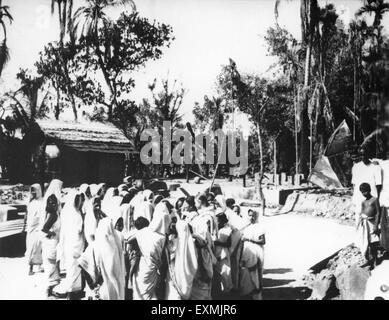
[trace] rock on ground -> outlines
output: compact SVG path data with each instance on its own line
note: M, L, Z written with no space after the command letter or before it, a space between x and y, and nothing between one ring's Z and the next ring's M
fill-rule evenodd
M307 287L313 290L310 299L316 300L331 299L338 298L342 300L359 300L363 299L365 289L367 280L371 274L367 269L359 267L366 262L359 249L355 245L350 245L340 251L336 256L329 260L325 266L320 272L314 273L310 273L304 276L303 280Z

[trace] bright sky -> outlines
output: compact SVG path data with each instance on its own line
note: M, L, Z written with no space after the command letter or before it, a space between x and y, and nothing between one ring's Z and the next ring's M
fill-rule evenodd
M136 88L132 95L133 100L140 101L148 92L147 86L155 78L177 79L187 90L182 109L186 120L192 120L192 109L195 101L201 102L205 94L210 95L214 94L214 84L223 64L227 64L229 56L235 60L241 72L265 72L274 60L268 56L263 37L268 27L274 25L274 0L135 0L140 15L152 19L169 24L173 27L175 40L169 49L165 49L163 57L157 61L147 63L145 67L136 74ZM3 73L0 85L1 90L16 89L15 75L20 67L31 68L45 44L58 39L58 22L57 15L52 17L50 11L50 0L4 0L2 5L9 5L15 22L8 27L9 45L11 52L11 60ZM280 22L298 38L300 34L299 1L283 0L280 10ZM361 0L339 0L329 1L321 0L320 3L335 2L338 8L344 9L344 18L349 19L361 5ZM74 0L75 8L82 4L83 0ZM117 9L113 16L118 14Z

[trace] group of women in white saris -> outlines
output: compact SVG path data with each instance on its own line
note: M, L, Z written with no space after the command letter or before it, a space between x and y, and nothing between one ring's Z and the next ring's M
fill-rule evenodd
M143 300L200 300L238 298L261 299L265 236L262 224L258 223L256 212L250 210L247 219L241 217L239 208L232 199L225 200L221 195L214 197L212 193L178 199L174 206L167 200L149 190L143 190L141 183L132 188L122 184L116 188L106 188L105 184L95 185L82 185L74 192L66 196L63 207L61 195L62 181L52 180L43 198L39 185L31 186L31 201L28 207L27 224L27 256L29 265L42 264L47 280L48 295L66 296L70 299L81 298L80 292L88 291L88 297L106 300L122 300L126 299Z

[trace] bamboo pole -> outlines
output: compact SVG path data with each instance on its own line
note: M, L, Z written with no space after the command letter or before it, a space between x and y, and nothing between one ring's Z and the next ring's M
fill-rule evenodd
M296 94L296 90L294 89L295 94L294 101L295 120L295 163L296 169L295 167L296 173L297 174L299 174L298 159L298 130L297 115L297 111Z
M219 151L218 154L217 164L216 165L214 174L212 180L211 185L209 189L211 190L214 184L214 183L216 176L219 164L220 158L222 153L225 140L225 139L227 135L225 135L224 134L223 139L220 150L217 151Z
M198 173L193 171L194 170L190 170L188 171L200 177L201 178L206 179L204 180L209 180L209 178L207 178L204 176Z

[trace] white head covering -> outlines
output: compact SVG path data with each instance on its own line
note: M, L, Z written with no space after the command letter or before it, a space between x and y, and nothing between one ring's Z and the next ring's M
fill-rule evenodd
M142 194L144 202L145 201L149 201L152 196L154 196L154 194L151 190L147 189L145 190L144 190Z
M222 195L217 195L215 198L215 199L218 203L222 209L224 211L225 211L227 207L226 205L226 201L224 196Z
M61 262L61 266L65 267L68 259L72 259L76 255L81 255L84 249L85 244L84 239L83 232L83 219L81 213L77 207L76 209L76 197L80 197L83 193L74 191L67 195L65 204L61 212L60 221L61 226L60 239L58 247L58 258Z
M119 193L125 191L129 190L128 189L128 186L126 184L122 184L118 186Z
M61 195L63 184L63 183L61 180L57 179L53 179L50 183L48 188L47 189L44 197L45 201L46 202L49 196L53 194L57 197L58 201L61 201L62 193Z
M58 203L58 207L57 211L58 215L61 211L62 209L61 197L62 199L62 189L63 183L62 181L57 179L53 179L50 183L48 188L47 189L45 194L44 197L43 206L44 204L44 210L46 210L47 200L51 195L54 195L56 198Z
M153 218L149 226L149 228L153 231L163 235L167 235L171 221L171 217L168 209L165 202L161 202L159 203L158 203L155 209L153 216Z
M91 184L90 187L91 196L93 197L97 195L98 187L98 185L96 184Z
M104 200L109 200L109 199L114 197L114 194L115 188L111 187L109 188L108 188L104 197Z
M31 191L34 190L36 194L36 196L35 200L42 200L43 195L41 186L39 185L41 184L35 184L31 185Z
M101 203L101 208L104 213L108 216L110 215L109 211L111 211L114 204L113 199L115 198L114 193L115 188L112 187L108 189Z
M86 193L88 189L88 187L90 192L90 186L87 184L82 184L79 189L79 191L85 195L86 197Z

